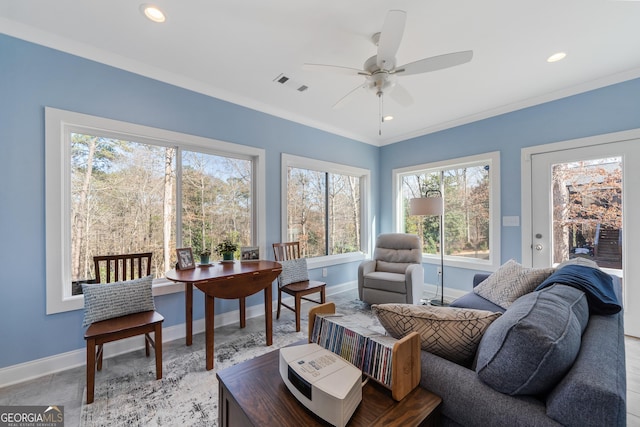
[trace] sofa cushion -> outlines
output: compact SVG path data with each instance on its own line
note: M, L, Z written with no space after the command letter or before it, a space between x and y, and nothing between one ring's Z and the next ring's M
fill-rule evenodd
M99 321L144 311L150 311L155 310L155 306L152 291L152 276L147 276L142 278L128 281L123 281L105 284L83 284L82 286L84 297L84 313L83 326L87 326L91 324Z
M307 264L306 258L297 258L299 259L294 259L282 261L278 261L282 266L282 271L280 275L280 284L283 286L293 283L305 281L309 280Z
M378 235L376 242L373 259L389 263L420 263L422 258L422 252L420 243L420 239L417 235L401 233L387 233Z
M366 274L364 277L364 286L368 288L377 289L390 292L406 293L406 288L405 283L406 279L404 274L376 271Z
M505 309L484 298L473 292L468 292L468 293L454 300L448 307L467 308L481 310L485 310L493 312L499 312L501 313L505 311Z
M480 343L477 356L476 371L480 379L495 390L512 395L533 395L548 391L560 380L571 367L580 349L581 343L581 335L588 322L589 316L586 298L582 291L565 285L554 285L541 291L530 293L516 300L505 313L488 327Z
M438 307L423 305L399 304L379 304L372 306L372 310L388 333L395 338L399 339L414 331L420 335L422 349L457 363L463 364L467 363L473 358L484 331L500 314L487 311L460 308Z
M399 262L389 262L380 260L376 260L376 271L381 272L387 272L396 274L400 274L404 275L407 269L413 263Z
M477 294L503 308L506 309L517 299L523 295L531 292L549 276L554 272L553 268L525 268L513 259L508 261L472 290Z

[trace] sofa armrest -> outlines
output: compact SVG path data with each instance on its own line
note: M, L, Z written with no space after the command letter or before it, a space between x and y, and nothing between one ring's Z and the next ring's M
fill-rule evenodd
M562 425L547 417L544 403L534 398L522 396L515 397L500 393L481 382L475 372L426 351L421 351L421 386L442 398L441 410L443 415L461 425L506 426L558 426Z
M569 426L589 427L602 426L626 426L626 376L623 316L621 312L610 316L594 315L590 316L587 328L583 333L581 349L571 369L549 395L547 399L547 411L550 416Z
M358 267L358 287L359 299L362 300L363 296L363 291L362 291L364 283L364 276L374 271L376 266L376 260L365 260L360 263Z
M412 304L416 305L420 304L420 300L423 296L424 280L424 270L422 264L412 264L407 267L405 274L405 281L407 285L407 289L406 291L408 295L407 302L411 301Z

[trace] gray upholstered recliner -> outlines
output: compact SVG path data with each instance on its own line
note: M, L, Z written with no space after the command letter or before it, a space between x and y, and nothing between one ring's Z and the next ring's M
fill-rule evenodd
M424 277L424 272L421 262L422 254L420 240L417 235L401 233L389 233L378 235L376 242L373 259L364 261L360 265L358 269L358 286L359 298L363 301L370 304L391 303L398 303L419 304L422 296Z

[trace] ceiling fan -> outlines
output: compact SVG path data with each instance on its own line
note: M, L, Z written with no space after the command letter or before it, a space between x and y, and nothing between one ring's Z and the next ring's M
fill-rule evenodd
M315 70L327 70L348 75L359 75L365 77L365 82L348 93L334 104L333 109L340 108L347 104L354 95L363 90L373 91L379 97L380 117L382 123L382 100L385 93L389 94L395 101L404 106L412 104L413 100L409 92L397 82L398 76L409 75L430 72L455 66L471 61L473 54L471 50L456 52L426 58L396 67L396 53L400 45L403 35L406 21L406 12L401 10L390 10L387 15L381 32L373 35L372 40L377 46L377 54L366 60L362 69L341 66L321 64L304 64L304 69Z

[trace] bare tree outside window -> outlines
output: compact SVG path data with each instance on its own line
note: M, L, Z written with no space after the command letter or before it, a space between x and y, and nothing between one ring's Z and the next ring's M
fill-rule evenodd
M552 167L553 224L553 263L559 263L571 258L582 257L593 259L602 267L622 269L622 159L618 157L557 164Z
M449 256L455 256L487 260L489 259L490 243L489 239L490 233L489 192L490 188L489 175L489 166L485 164L448 169L424 171L415 171L409 174L402 175L402 194L405 232L421 235L423 242L423 253L438 255L441 249L439 230L440 222L437 216L412 216L408 214L408 205L411 198L424 197L427 190L434 189L442 192L444 199L444 253Z
M302 256L309 257L355 252L360 250L361 209L360 204L360 177L325 172L293 167L287 169L287 236L290 241L300 241Z
M230 238L238 247L252 245L251 234L251 161L234 159L208 154L184 151L183 156L182 188L183 192L182 213L183 246L191 247L196 257L205 250L213 252L216 245L225 238Z
M81 292L80 283L93 281L93 256L126 253L153 252L152 275L160 277L175 264L176 230L176 209L182 208L182 246L192 247L195 258L204 249L211 249L224 238L230 238L240 246L252 245L251 215L252 211L252 161L189 151L181 151L182 165L176 164L178 148L77 133L71 133L71 269L74 295ZM182 181L176 181L178 165L182 168ZM177 186L181 186L182 200L176 200Z

